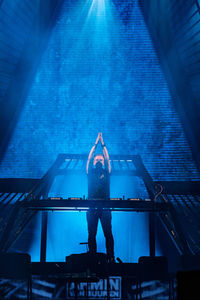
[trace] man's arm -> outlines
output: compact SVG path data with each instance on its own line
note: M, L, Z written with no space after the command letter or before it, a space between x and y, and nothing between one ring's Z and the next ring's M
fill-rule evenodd
M87 162L86 171L88 175L89 168L91 168L92 164L92 160L94 156L94 154L96 150L97 145L99 141L100 135L100 133L99 133L97 138L95 144L90 151Z
M107 149L104 143L102 133L100 135L100 139L103 150L104 157L105 161L105 165L106 169L110 172L108 173L111 173L111 168L109 156Z

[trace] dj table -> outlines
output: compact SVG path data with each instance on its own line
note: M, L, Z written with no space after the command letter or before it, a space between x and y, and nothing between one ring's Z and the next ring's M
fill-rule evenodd
M89 209L99 209L115 211L125 211L148 212L158 212L165 211L169 208L167 203L161 203L152 201L149 199L144 200L138 199L134 199L123 200L119 197L116 201L116 198L108 200L84 200L80 198L70 198L66 199L54 198L44 200L36 200L27 202L27 201L22 204L22 206L32 210L51 211L81 211L86 211Z

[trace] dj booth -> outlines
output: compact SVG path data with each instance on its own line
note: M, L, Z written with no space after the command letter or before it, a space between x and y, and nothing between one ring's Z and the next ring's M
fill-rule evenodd
M147 212L149 217L149 252L151 257L155 257L155 217L159 216L168 232L175 243L180 253L188 253L188 245L185 240L174 214L173 207L163 194L163 189L162 182L154 182L144 165L139 155L110 155L111 171L111 176L121 176L138 177L143 183L144 189L146 189L147 199L141 199L136 197L125 199L125 197L121 198L113 198L103 201L98 199L94 200L76 197L64 199L60 197L49 197L49 192L57 176L65 176L65 181L73 174L84 174L86 177L86 171L87 155L83 154L59 154L55 161L41 179L4 179L0 180L0 205L2 215L0 219L0 252L7 252L12 245L16 240L30 221L38 211L42 211L41 247L40 258L40 262L46 262L46 256L47 226L48 211L86 211L89 209L99 209L115 211L131 212Z

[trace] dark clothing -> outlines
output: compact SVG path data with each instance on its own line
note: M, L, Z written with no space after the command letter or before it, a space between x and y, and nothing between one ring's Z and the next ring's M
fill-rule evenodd
M96 253L97 249L96 241L96 237L98 224L98 220L100 220L106 241L106 246L107 254L108 258L114 258L114 242L112 233L111 218L111 211L106 211L102 209L91 209L87 212L88 234L88 241L89 251L92 253ZM88 200L109 200L110 196L110 175L108 171L102 168L94 168L89 170L88 177Z
M97 249L96 241L96 237L98 224L98 220L100 219L102 227L106 241L106 246L107 254L108 258L114 258L114 242L112 233L111 218L111 212L109 211L104 211L100 209L96 210L90 210L87 212L88 232L88 241L89 251L92 253L96 253Z
M110 176L108 171L102 168L93 168L89 170L88 175L88 199L97 199L108 200L110 197Z

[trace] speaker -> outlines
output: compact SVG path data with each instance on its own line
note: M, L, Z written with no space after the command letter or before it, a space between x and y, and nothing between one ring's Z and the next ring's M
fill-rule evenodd
M196 270L192 271L183 271L177 272L177 298L178 300L191 299L200 299L200 270Z
M74 269L72 270L77 271L79 272L84 271L88 268L92 269L99 265L101 265L106 264L107 260L105 259L107 258L106 254L102 253L98 253L92 254L88 252L87 253L77 254L73 254L69 256L66 256L66 263L68 264L69 268Z

